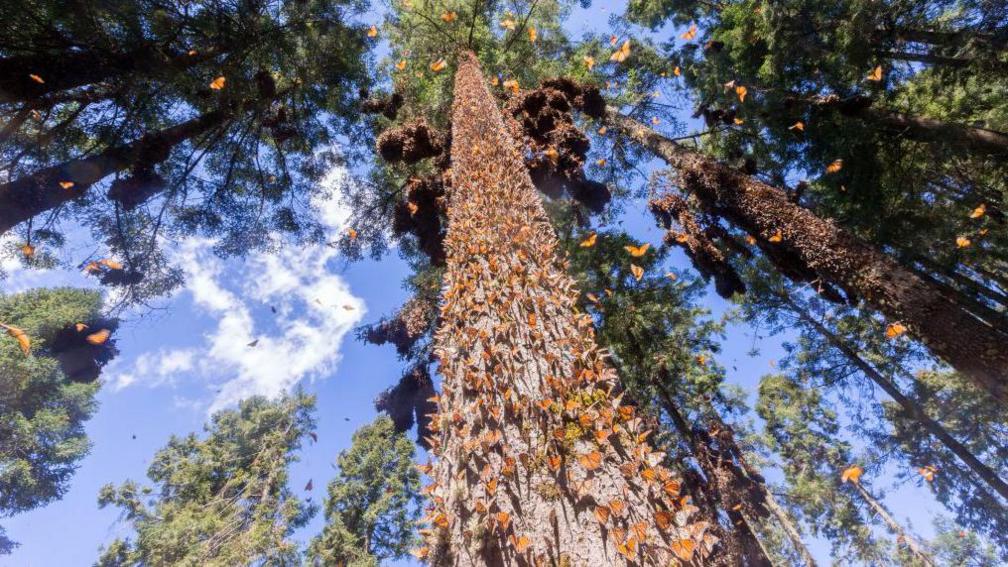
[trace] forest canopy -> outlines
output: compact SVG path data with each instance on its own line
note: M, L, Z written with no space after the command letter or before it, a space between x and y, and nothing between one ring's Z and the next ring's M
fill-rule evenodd
M747 565L1000 565L1008 559L1008 5L975 0L723 0L255 0L0 2L0 540L0 554L28 564L59 564L91 556L96 565ZM50 516L82 518L77 527L56 527Z

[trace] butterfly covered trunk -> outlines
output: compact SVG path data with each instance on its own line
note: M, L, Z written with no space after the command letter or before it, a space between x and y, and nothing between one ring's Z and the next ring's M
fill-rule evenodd
M437 411L431 422L433 464L422 467L434 481L423 490L429 499L425 520L431 525L422 531L426 545L415 553L434 565L539 565L566 566L699 564L715 543L695 514L696 508L680 495L680 483L663 464L665 457L651 448L644 423L629 406L620 404L618 379L595 343L591 317L577 310L578 293L557 251L557 239L514 140L509 135L474 54L462 53L455 80L452 127L451 185L447 201L446 268L442 292L441 323L434 339L443 381Z

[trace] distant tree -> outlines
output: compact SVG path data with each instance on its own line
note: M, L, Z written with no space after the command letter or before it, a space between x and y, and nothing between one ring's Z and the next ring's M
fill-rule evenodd
M118 487L109 484L100 489L99 506L112 505L122 509L124 518L135 531L135 537L114 540L103 552L96 565L107 567L169 565L299 565L298 545L289 537L295 529L304 525L316 510L297 498L288 485L288 466L297 460L296 452L315 427L312 411L314 398L299 392L273 401L258 396L242 401L238 408L215 413L202 440L194 434L173 438L155 455L147 475L155 486L147 488L129 480Z
M742 303L744 318L769 335L790 336L784 344L786 354L777 364L830 395L823 402L843 409L851 423L850 434L872 446L872 461L878 465L889 463L897 480L926 486L951 513L959 525L987 537L996 546L1001 540L993 535L1004 532L1008 519L1005 498L1007 491L1008 466L1004 452L1006 428L1000 404L959 377L934 361L918 343L893 334L885 322L847 306L834 304L785 281L764 268L760 275L746 274L752 288Z
M1008 561L1008 542L1001 536L1008 528L1008 501L978 479L971 470L961 465L956 453L933 440L926 429L921 428L913 417L893 402L885 402L882 414L892 426L892 430L866 427L862 434L874 443L879 453L905 462L898 475L903 480L924 484L952 512L959 531L967 530L987 538L1002 562ZM961 383L951 371L922 370L916 373L912 395L930 415L939 415L948 432L965 441L963 445L984 461L1003 478L1008 475L1008 427L1002 406L978 392L968 384Z
M337 476L329 483L325 508L326 524L321 533L311 540L307 553L309 560L316 565L343 565L347 567L377 567L388 561L404 557L414 542L415 525L419 517L419 475L413 461L415 451L413 442L397 431L390 417L383 416L354 433L352 447L339 455Z
M99 388L97 378L100 370L117 352L109 335L118 325L101 317L102 299L98 292L66 288L51 288L0 296L0 386L0 516L9 516L47 504L62 497L80 461L91 450L84 425L97 409L95 396ZM8 540L0 548L0 552L9 552L14 544Z
M833 543L833 556L839 559L882 565L891 564L898 565L915 561L928 565L934 564L928 550L910 533L894 519L882 503L865 485L865 463L859 463L850 444L839 437L841 427L835 412L823 403L821 391L799 378L785 374L768 375L761 379L756 411L767 422L764 440L769 448L780 456L787 488L785 499L791 510L809 526L813 534L824 536ZM898 541L899 549L894 557L887 541L880 541L872 532L872 522L878 516Z
M974 533L966 531L943 517L937 517L935 521L936 535L932 542L936 558L944 565L952 565L964 567L994 567L1003 563L999 562L997 554L992 545L983 541Z

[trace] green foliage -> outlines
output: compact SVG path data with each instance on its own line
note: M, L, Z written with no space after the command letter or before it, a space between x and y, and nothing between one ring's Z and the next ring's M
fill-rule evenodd
M662 268L668 248L650 249L640 258L631 257L626 246L637 246L638 242L624 233L613 231L597 231L593 247L580 246L589 233L570 234L563 239L571 259L570 271L585 295L584 306L597 320L597 339L610 350L624 385L643 403L647 399L657 404L656 415L662 415L659 389L674 392L682 399L699 400L719 393L725 373L712 358L720 349L718 342L725 323L709 319L709 311L698 305L704 286L703 282L681 271L665 272ZM638 282L631 270L632 264L641 267L644 275ZM586 296L592 294L594 301Z
M952 452L937 442L914 420L892 402L885 402L884 413L892 429L865 432L875 444L880 455L890 453L907 465L897 476L903 480L927 485L937 500L955 513L956 531L969 528L974 539L978 533L986 536L999 551L1002 562L1008 558L1008 547L1000 536L1008 530L1008 513L1002 498L992 492L962 464ZM1004 478L1008 465L1008 424L1005 419L1003 408L950 371L920 371L915 376L912 394L931 415L941 416L942 424L950 433L963 442L970 451ZM929 483L919 473L919 467L932 466L938 471Z
M99 506L114 505L122 510L124 518L136 532L134 537L114 541L104 550L96 565L107 567L162 565L297 565L299 556L296 543L289 538L292 532L306 523L316 510L298 499L288 486L288 466L297 460L296 452L315 426L312 414L314 398L300 392L272 401L258 396L242 401L237 409L218 411L207 426L204 440L194 434L173 438L155 456L147 474L153 486L147 489L130 480L118 487L109 484L100 489Z
M967 532L945 518L940 517L935 519L935 526L937 534L933 541L935 556L943 565L952 565L964 567L993 567L1000 564L993 546L981 540L975 533Z
M712 132L705 145L707 149L729 162L746 161L747 167L780 187L802 185L795 193L800 203L837 222L968 296L977 292L950 275L978 270L1002 274L1008 242L1003 227L987 218L970 219L969 212L982 203L1000 212L1006 200L1006 149L977 148L966 141L966 134L977 128L1005 132L1006 68L991 30L1002 24L973 2L923 2L847 0L825 4L805 0L765 3L754 0L741 0L714 5L691 2L632 2L629 20L652 26L670 19L680 24L695 22L701 27L693 41L675 36L664 44L670 58L682 67L683 88ZM843 168L828 174L825 167L840 158ZM967 237L972 245L961 249L956 243L959 236ZM980 288L991 284L972 274ZM734 87L747 88L744 101ZM868 78L879 67L880 79ZM927 30L926 42L916 37Z
M0 139L0 172L9 180L26 178L43 168L117 148L198 117L223 113L213 126L129 156L127 164L90 187L73 187L81 195L69 205L17 228L21 241L39 245L38 259L62 242L59 232L75 222L87 225L125 265L130 278L112 284L127 287L129 302L138 303L165 293L180 282L180 273L161 255L159 236L174 238L197 235L215 238L215 251L226 255L279 246L283 239L319 241L326 237L313 214L311 196L327 190L319 182L334 164L356 159L361 126L357 119L359 91L370 86L365 29L352 21L352 14L366 7L361 0L233 3L205 0L170 6L154 0L76 5L48 1L0 8L0 33L5 39L0 58L30 57L47 85L60 85L54 92L19 102L0 102L0 116L29 118ZM58 62L74 54L94 60L82 69L65 69ZM210 85L218 76L226 80L219 89ZM340 140L349 140L338 153L333 149Z
M68 327L72 328L77 322L91 322L98 319L103 300L97 292L66 288L34 290L18 294L0 296L0 322L24 330L32 342L32 355L26 356L16 340L5 332L0 335L0 516L7 516L36 508L60 498L68 488L68 484L80 461L91 449L83 425L98 408L94 399L100 384L94 381L78 382L69 379L60 360L65 353L58 350L57 337ZM90 359L99 368L115 354L114 347L110 344L99 355L100 362ZM0 552L11 547L0 544Z
M414 445L404 434L396 432L391 418L383 416L354 433L352 447L338 456L339 473L329 484L325 508L326 524L321 533L312 540L308 550L308 558L316 564L352 567L377 567L389 560L403 558L414 540L413 530L419 515L419 475L413 463Z
M784 473L786 500L792 514L804 522L813 535L826 537L832 544L832 554L835 559L877 565L888 565L891 551L873 535L868 516L850 485L841 482L841 472L849 466L856 464L851 445L839 438L840 426L836 413L824 404L819 390L800 380L786 375L770 375L761 379L756 411L765 422L764 441L769 449L781 457L780 467Z
M787 333L795 336L784 344L787 354L779 363L781 369L824 392L820 402L840 409L850 424L849 436L866 441L871 461L879 468L888 464L897 482L925 485L942 505L955 514L956 523L998 542L996 535L1006 530L1006 512L1001 498L911 414L881 391L856 361L860 360L873 370L878 379L890 384L929 416L979 460L1003 477L1008 468L1004 452L1006 429L1000 406L955 373L938 366L917 344L905 338L887 338L885 322L848 307L830 304L793 286L786 286L780 278L765 272L760 276L749 274L752 287L743 304L744 318L772 334ZM920 468L929 466L941 471L928 483L920 473ZM846 346L849 352L842 351L834 341ZM826 336L816 325L835 338Z

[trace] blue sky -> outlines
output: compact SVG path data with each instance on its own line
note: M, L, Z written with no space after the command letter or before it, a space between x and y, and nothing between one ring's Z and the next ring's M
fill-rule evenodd
M348 446L353 431L374 419L374 395L397 381L403 371L392 348L362 344L353 338L353 327L393 312L408 298L401 285L409 270L393 251L380 261L343 262L332 249L322 246L286 250L274 256L255 253L247 259L222 261L212 256L205 241L187 240L177 246L173 259L186 268L186 286L163 302L163 309L130 317L117 334L121 354L105 372L98 413L86 426L94 447L77 472L65 497L43 508L1 521L9 536L22 544L12 556L0 557L0 566L89 566L97 556L99 547L128 532L115 509L98 510L95 499L102 484L144 479L151 457L172 436L200 430L209 412L252 394L272 395L298 384L318 395L318 443L306 447L292 471L291 485L300 492L310 478L315 482L314 499L323 498L336 454ZM729 382L751 390L781 355L781 337L757 339L752 328L730 327L719 362L727 369ZM930 536L930 519L940 508L925 490L913 486L887 492L885 500L900 520L912 519L916 531ZM7 263L8 279L0 283L5 293L40 285L94 286L94 282L75 271L27 272ZM589 10L577 10L567 26L574 33L607 31L609 15L623 10L623 2L598 2ZM656 246L661 243L661 232L655 227L643 201L631 201L620 221L629 233ZM337 201L317 201L321 217L335 234L345 230L346 212ZM717 314L727 307L711 290L705 303ZM320 529L321 516L297 535L304 542ZM827 563L828 548L821 542L813 542L814 552ZM83 245L63 252L71 263L88 247ZM685 257L676 252L670 261L673 266L688 267ZM343 180L342 172L335 171L326 182L333 188ZM876 487L889 483L877 478ZM758 357L747 354L758 347ZM258 338L257 347L246 345Z

